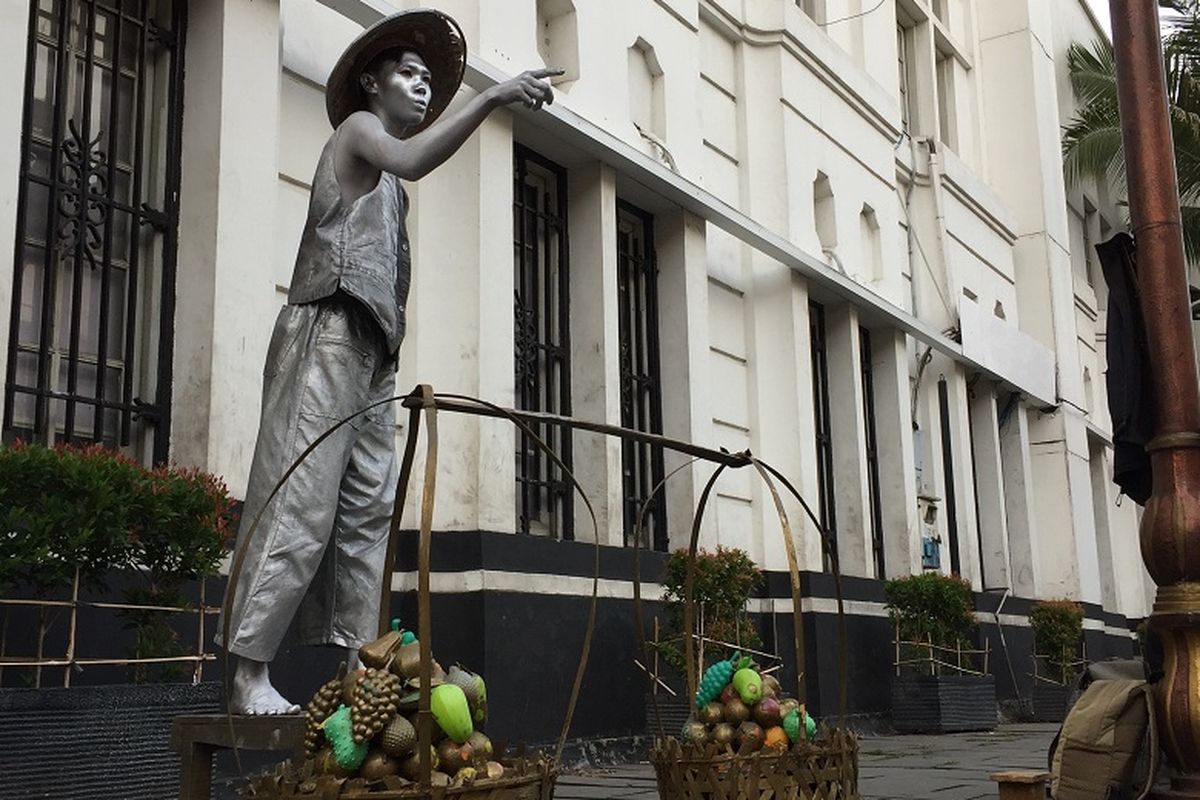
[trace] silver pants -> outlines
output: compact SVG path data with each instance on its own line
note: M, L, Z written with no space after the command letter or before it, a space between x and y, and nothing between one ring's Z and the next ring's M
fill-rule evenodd
M229 652L264 663L272 660L291 624L299 644L330 644L357 648L377 635L380 593L396 480L394 406L388 403L359 416L322 442L290 477L266 509L247 551L230 614ZM239 548L271 490L304 449L337 422L368 405L395 395L395 365L377 325L362 305L342 295L315 303L283 306L277 319L266 358L261 418L238 539ZM218 623L217 644L223 644L223 623Z

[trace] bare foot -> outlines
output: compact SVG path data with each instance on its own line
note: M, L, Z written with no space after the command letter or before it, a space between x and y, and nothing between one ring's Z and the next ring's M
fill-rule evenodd
M267 663L239 657L235 672L230 707L232 713L250 715L274 715L295 714L301 711L300 706L290 702L280 695L270 682Z

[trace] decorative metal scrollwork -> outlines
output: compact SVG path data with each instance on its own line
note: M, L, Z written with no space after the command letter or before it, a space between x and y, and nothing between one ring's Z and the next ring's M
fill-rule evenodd
M85 141L78 128L76 120L68 120L68 134L61 143L61 163L59 173L58 211L63 219L58 228L58 246L63 258L69 258L77 248L92 270L98 268L103 256L104 230L109 214L107 156L98 146L103 134L98 134L94 141ZM82 247L78 246L82 228Z

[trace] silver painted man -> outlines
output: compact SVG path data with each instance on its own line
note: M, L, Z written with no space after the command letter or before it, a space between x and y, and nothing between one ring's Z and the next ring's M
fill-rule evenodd
M303 450L336 422L394 393L397 353L403 338L411 264L405 224L408 202L400 180L418 180L451 157L494 109L517 102L535 110L554 99L547 79L557 70L534 70L473 96L436 126L430 124L445 111L458 89L465 69L466 45L457 23L439 11L417 9L393 14L365 31L343 53L327 81L326 106L334 130L319 159L287 304L278 315L266 358L260 427L248 487L238 548L274 486ZM395 491L394 408L388 403L358 417L321 444L291 476L267 508L247 550L230 613L228 651L237 657L230 708L234 713L275 714L300 711L270 684L268 667L293 622L299 644L333 644L353 651L375 636L388 529Z

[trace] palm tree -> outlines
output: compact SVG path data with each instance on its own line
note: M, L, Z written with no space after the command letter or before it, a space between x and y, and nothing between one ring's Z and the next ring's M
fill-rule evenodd
M1073 184L1086 177L1125 185L1125 166L1118 107L1113 46L1109 40L1098 40L1089 47L1076 43L1068 50L1068 65L1071 84L1081 105L1064 129L1063 143L1064 163L1067 180ZM1169 22L1163 43L1169 103L1179 185L1184 244L1189 261L1200 260L1200 0L1159 0L1159 5L1177 11L1179 16Z

